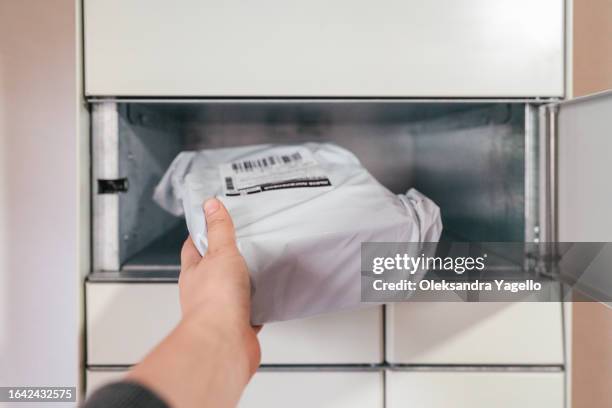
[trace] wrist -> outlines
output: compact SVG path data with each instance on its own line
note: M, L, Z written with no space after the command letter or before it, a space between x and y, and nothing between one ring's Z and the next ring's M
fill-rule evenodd
M241 368L240 372L246 372L246 382L254 372L259 364L260 354L259 345L254 331L248 322L223 310L219 310L211 305L200 305L185 313L179 325L184 327L184 331L199 344L214 351L215 355Z
M185 314L176 328L156 348L152 353L130 371L128 378L146 386L155 392L172 406L202 406L202 401L207 401L203 406L228 407L235 406L242 391L252 375L247 349L242 342L239 332L231 327L236 323L229 322L220 314L211 313L212 308L201 310L192 310Z

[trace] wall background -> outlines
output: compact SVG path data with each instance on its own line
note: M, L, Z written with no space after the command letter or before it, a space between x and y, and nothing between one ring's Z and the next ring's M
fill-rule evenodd
M75 41L75 0L0 0L0 252L0 367L0 386L19 385L42 385L75 386L78 374L78 325L77 234L76 72Z
M612 406L612 310L601 305L593 303L573 303L572 365L572 407L607 408ZM573 92L575 97L612 88L612 0L573 0L574 6Z

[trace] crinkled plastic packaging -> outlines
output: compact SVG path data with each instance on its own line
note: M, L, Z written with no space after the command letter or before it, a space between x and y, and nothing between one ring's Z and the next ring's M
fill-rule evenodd
M184 214L190 234L200 253L204 254L207 247L206 225L202 205L207 198L216 197L222 201L231 215L235 226L238 246L250 270L252 286L252 324L293 319L359 307L361 294L361 242L437 242L442 230L439 209L433 202L415 189L411 189L405 194L395 195L377 181L351 152L333 144L308 143L299 145L262 145L183 152L177 156L156 188L154 198L161 207L178 216Z

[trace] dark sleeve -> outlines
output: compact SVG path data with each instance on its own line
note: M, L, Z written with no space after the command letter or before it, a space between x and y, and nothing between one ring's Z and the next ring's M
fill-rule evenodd
M144 386L134 382L116 382L104 386L93 393L83 404L82 408L170 408L167 404L153 392Z

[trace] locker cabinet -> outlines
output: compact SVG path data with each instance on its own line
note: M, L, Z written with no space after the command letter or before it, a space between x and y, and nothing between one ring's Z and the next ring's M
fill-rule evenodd
M527 101L287 101L200 101L92 101L92 138L93 272L88 278L86 298L87 364L93 371L134 364L178 322L179 314L176 284L179 248L186 235L183 221L163 212L152 200L152 190L175 154L182 150L221 147L244 144L302 142L314 139L334 142L353 151L378 180L396 193L414 185L441 206L445 232L476 241L527 241L546 238L550 230L545 209L552 192L541 192L533 180L544 176L547 163L538 158L547 148L550 107ZM280 372L262 374L261 381L290 381L301 376L289 372L297 366L332 367L336 374L328 376L349 379L346 369L373 365L378 368L412 366L497 366L502 373L515 367L563 367L562 316L560 304L492 304L413 303L388 305L384 320L380 306L290 322L266 324L261 334L264 365L271 365ZM100 191L100 180L126 179L125 191ZM253 391L258 399L283 398L283 392ZM386 330L386 350L383 354L383 337ZM315 381L323 376L306 377ZM326 400L332 397L323 389ZM563 396L562 386L556 392Z
M554 99L565 95L564 0L525 1L452 0L359 2L314 0L300 4L269 0L253 4L231 0L218 5L206 1L83 0L85 92L91 113L92 271L86 282L86 358L88 387L119 374L108 366L126 367L138 361L177 321L180 313L176 296L177 254L186 233L183 223L163 212L151 200L152 189L178 151L262 143L334 142L353 151L379 181L397 194L415 186L441 206L445 231L451 240L507 242L608 240L612 225L601 217L612 202L607 183L609 145L607 116L612 106L612 93L560 103ZM264 363L275 366L258 373L244 395L243 406L426 407L563 407L564 399L563 313L561 304L503 304L408 303L387 306L385 318L378 307L265 326L261 336ZM595 277L582 283L588 289L607 284ZM106 180L123 181L102 194Z

